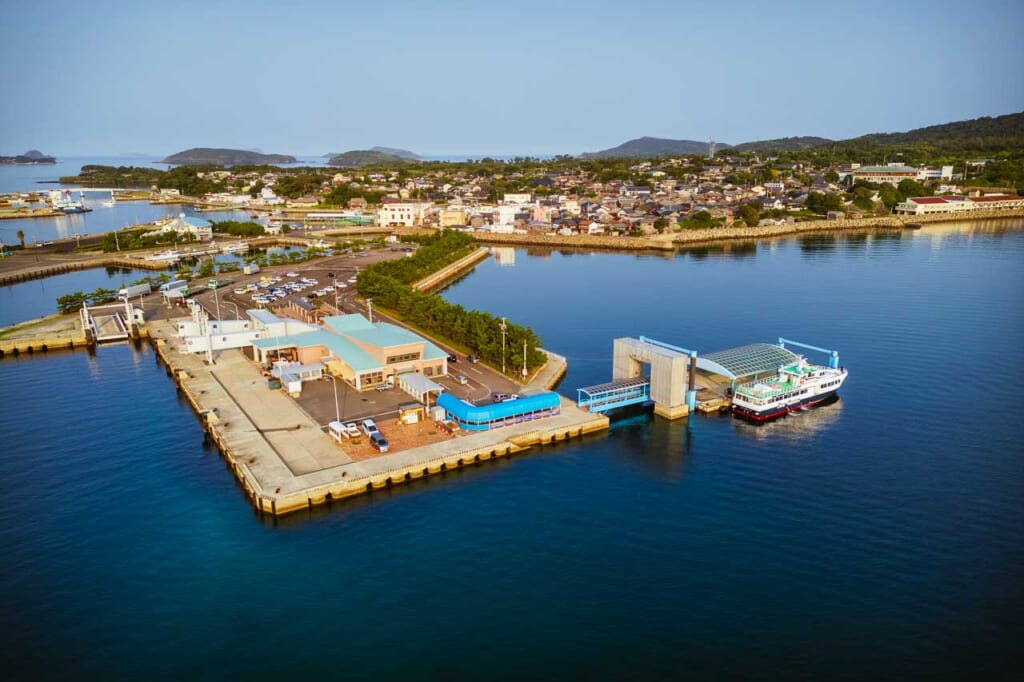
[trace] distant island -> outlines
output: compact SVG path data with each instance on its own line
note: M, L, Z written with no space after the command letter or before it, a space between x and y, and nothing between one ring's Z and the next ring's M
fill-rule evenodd
M56 160L54 157L46 155L37 150L33 149L20 155L14 156L0 156L0 165L32 165L55 164Z
M419 160L416 155L404 150L393 150L385 151L386 148L375 147L369 150L354 150L331 156L327 165L345 167L360 167L372 165L392 165L414 163Z
M222 166L237 165L257 165L297 163L295 156L276 154L264 154L252 151L214 148L193 148L167 157L160 162L175 165L218 165Z

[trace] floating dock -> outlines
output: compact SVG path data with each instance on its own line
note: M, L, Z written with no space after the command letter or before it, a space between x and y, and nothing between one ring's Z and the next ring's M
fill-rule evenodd
M539 445L554 443L607 429L609 421L604 415L587 413L563 397L560 415L457 437L421 447L358 461L352 460L309 414L281 391L268 390L258 367L239 352L222 352L215 365L207 365L200 356L180 353L172 321L150 322L150 336L163 363L201 419L212 441L216 444L256 509L262 513L278 516L495 458L515 454Z

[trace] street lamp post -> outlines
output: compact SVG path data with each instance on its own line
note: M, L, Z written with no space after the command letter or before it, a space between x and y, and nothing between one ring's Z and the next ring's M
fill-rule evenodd
M527 343L524 339L523 362L522 376L525 378L528 375L527 364Z
M338 306L338 291L336 282L335 278L336 276L333 271L327 273L328 278L332 280L332 286L334 293L334 306L337 312L341 312Z
M372 309L372 298L366 299L369 321L372 325L373 322Z
M500 329L502 336L502 373L506 374L506 341L507 329L506 318L501 317Z

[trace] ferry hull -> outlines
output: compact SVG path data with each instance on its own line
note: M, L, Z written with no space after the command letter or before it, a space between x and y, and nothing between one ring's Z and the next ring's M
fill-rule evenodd
M837 390L832 390L821 394L805 398L798 402L784 406L774 406L760 411L756 411L734 404L732 408L735 415L742 418L757 422L772 420L805 407L812 407L833 399L837 396Z

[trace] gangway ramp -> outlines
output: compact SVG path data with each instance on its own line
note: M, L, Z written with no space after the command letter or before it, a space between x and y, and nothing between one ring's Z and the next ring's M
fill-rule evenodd
M629 379L623 379L593 386L577 389L578 393L577 406L592 412L602 412L621 407L637 404L643 404L650 401L650 381L646 376Z
M130 303L125 301L121 303L93 306L83 305L80 311L80 320L84 331L92 337L93 342L98 343L125 340L131 338L133 309Z
M97 342L121 340L129 338L128 329L119 311L107 313L91 314L91 322Z

